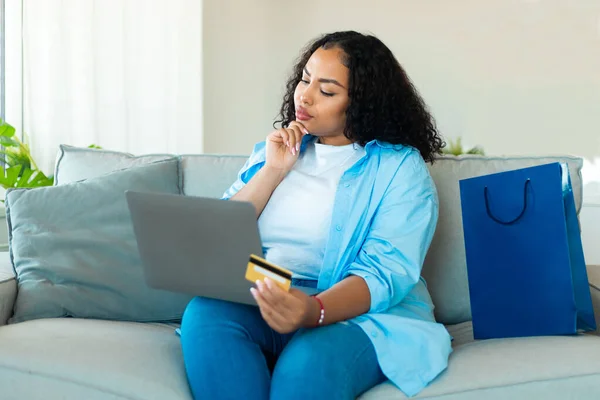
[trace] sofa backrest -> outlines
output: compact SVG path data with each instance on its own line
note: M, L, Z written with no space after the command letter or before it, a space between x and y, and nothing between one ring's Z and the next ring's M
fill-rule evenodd
M247 160L247 156L191 155L181 156L182 184L183 193L190 196L213 197L220 198L224 193L235 181L239 172Z
M436 308L436 318L447 325L468 321L471 317L459 190L459 180L477 176L555 162L568 163L570 172L577 211L581 209L582 197L581 169L584 161L579 158L566 156L558 157L514 157L447 156L439 158L429 169L437 187L440 201L440 215L435 235L424 264L423 275L426 280ZM165 154L144 155L136 157L130 154L101 150L95 150L62 145L57 159L55 184L63 184L104 174L111 171L177 156ZM183 193L187 195L210 197L220 197L237 178L237 174L246 161L247 156L219 155L182 155L180 167Z
M459 180L471 177L555 162L566 162L569 166L578 213L581 206L582 192L581 172L582 160L575 157L518 157L444 156L429 167L438 191L440 202L440 215L435 235L424 265L423 274L436 307L436 317L438 321L447 324L460 323L471 319L464 240L463 235L459 188ZM185 195L220 197L237 178L237 174L246 160L246 156L190 155L182 156L183 190Z

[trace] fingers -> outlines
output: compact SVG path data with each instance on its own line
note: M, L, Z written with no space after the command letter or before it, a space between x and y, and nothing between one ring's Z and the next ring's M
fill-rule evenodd
M299 151L299 143L297 140L297 135L294 129L292 128L286 128L284 129L288 135L288 139L286 143L287 147L291 154L296 155Z
M282 143L287 146L289 147L289 145L290 133L285 129L281 129L277 131L280 135L282 139Z
M297 154L296 147L296 141L297 134L294 129L287 128L283 128L275 131L268 136L266 140L281 144L293 155Z
M289 294L285 292L270 279L266 278L264 282L257 281L257 286L263 298L272 306L277 308L284 316L294 312L297 305L292 304L291 300L295 300L295 298L291 298Z
M289 135L289 140L288 144L289 148L293 155L299 154L303 134L299 127L294 125L290 125L286 130L288 131Z
M286 129L290 135L289 147L294 155L300 152L301 145L303 136L309 133L307 129L300 123L296 121L292 121Z
M287 321L285 317L280 314L273 306L266 301L262 293L252 287L251 291L259 307L262 316L265 321L274 329L278 331L287 325Z
M303 134L309 134L309 132L306 128L301 122L297 121L292 121L290 124L290 126L295 126L299 127L299 128Z
M269 135L268 140L278 143L283 144L292 155L298 155L300 151L303 136L309 133L307 129L302 124L297 121L292 121L288 127L279 129L275 131Z

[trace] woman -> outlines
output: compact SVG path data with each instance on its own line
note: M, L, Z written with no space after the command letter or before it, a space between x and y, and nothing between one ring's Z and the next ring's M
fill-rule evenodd
M289 79L280 115L281 128L269 134L265 142L258 144L224 199L250 202L255 206L266 259L294 272L293 289L286 293L268 280L251 289L258 307L202 298L192 299L183 317L181 336L187 376L195 399L352 399L388 378L408 396L416 394L445 369L451 348L448 332L434 320L433 306L420 272L437 223L439 199L425 163L432 160L444 145L420 96L389 49L375 37L352 32L338 32L320 37L305 50ZM301 287L316 287L320 294L308 296Z

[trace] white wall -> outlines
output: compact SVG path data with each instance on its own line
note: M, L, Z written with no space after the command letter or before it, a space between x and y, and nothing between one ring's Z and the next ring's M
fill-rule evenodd
M297 15L300 10L301 3L273 0L204 0L203 19L204 99L204 132L209 133L205 136L204 147L206 153L229 153L248 154L255 143L263 139L272 129L272 124L278 112L285 79L298 47L306 40L297 21L290 15Z
M301 2L266 0L204 0L205 152L248 154L252 145L267 136L279 107L285 78L302 46L317 35L334 30L351 29L374 33L386 43L405 67L430 106L444 135L449 138L461 136L468 145L482 145L488 154L512 154L569 153L590 158L600 155L600 0L452 0L383 0L367 2L363 0L305 0Z

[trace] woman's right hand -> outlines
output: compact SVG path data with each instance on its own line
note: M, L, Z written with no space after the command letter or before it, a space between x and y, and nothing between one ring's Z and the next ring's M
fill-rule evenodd
M299 156L303 136L309 132L305 128L299 121L292 121L288 127L279 129L268 135L266 139L266 166L278 171L285 176L292 168Z

